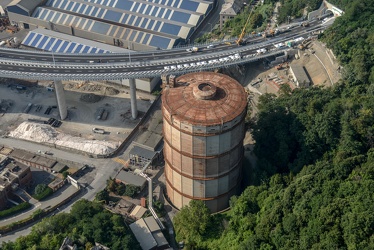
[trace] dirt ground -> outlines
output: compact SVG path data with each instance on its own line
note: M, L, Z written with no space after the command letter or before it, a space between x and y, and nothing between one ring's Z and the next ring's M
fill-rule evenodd
M127 87L95 82L88 83L80 82L64 82L65 93L68 110L68 117L57 130L57 131L75 136L79 136L88 139L105 140L118 142L125 139L154 100L154 96L146 93L138 93L137 107L139 112L139 117L135 120L131 119L130 99ZM0 112L0 135L5 135L10 131L14 129L21 123L29 119L47 120L51 118L59 119L59 113L57 108L53 108L51 113L48 115L44 113L48 106L57 106L55 93L47 90L46 86L51 86L52 82L48 81L32 82L18 81L14 79L0 79L0 105L8 108L7 112ZM108 112L107 120L102 120L98 119L99 112L104 109ZM101 128L108 132L105 134L96 134L91 131L93 127ZM26 106L30 103L34 104L29 113L24 113ZM27 86L25 90L19 90L15 87L20 84ZM42 105L41 111L37 111L37 105Z

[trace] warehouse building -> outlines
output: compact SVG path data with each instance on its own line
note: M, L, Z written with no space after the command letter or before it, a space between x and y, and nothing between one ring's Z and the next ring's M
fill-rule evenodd
M290 68L290 72L293 78L294 82L297 87L306 87L310 86L311 83L305 71L303 66L297 65L291 65Z
M171 48L180 42L188 39L207 14L209 13L213 6L213 0L182 0L178 1L162 0L147 1L125 0L88 0L84 1L76 0L49 0L46 2L42 0L29 1L27 0L15 0L7 6L9 18L13 24L17 24L20 28L33 29L41 27L67 34L118 46L126 47L136 50L164 49Z

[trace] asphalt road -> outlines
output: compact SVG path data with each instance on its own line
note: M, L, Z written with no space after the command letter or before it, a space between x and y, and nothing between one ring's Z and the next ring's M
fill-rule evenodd
M37 150L48 151L52 152L55 157L70 161L78 162L82 164L87 164L96 168L96 175L94 180L86 189L84 194L80 197L89 200L93 200L97 192L102 190L106 185L106 180L110 177L114 177L122 165L110 159L95 159L80 155L41 145L30 142L8 138L0 138L0 144L6 145L10 147L18 148L33 152L37 152ZM38 208L44 208L50 205L55 204L60 201L62 196L69 196L77 190L71 185L67 183L60 192L60 189L54 198L53 197L47 201L40 204L27 212L12 218L6 219L10 221L17 220L31 215L34 210ZM31 231L31 226L22 230L6 235L2 235L0 238L0 242L7 241L14 241L20 236L29 234ZM60 209L60 211L69 212L73 203L72 201L71 204Z

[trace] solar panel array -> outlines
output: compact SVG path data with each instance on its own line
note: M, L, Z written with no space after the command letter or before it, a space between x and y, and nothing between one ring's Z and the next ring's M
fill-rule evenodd
M132 0L49 0L46 5L48 7L40 7L33 13L33 17L61 25L65 25L99 34L103 34L114 38L121 39L155 47L164 48L172 47L177 39L181 38L186 39L196 25L201 21L203 17L212 7L212 1L196 0L144 0L140 1Z
M60 38L51 37L47 35L41 34L31 30L22 42L23 45L36 48L47 51L67 53L110 53L110 51L105 50L91 46L86 45L75 42L68 41Z

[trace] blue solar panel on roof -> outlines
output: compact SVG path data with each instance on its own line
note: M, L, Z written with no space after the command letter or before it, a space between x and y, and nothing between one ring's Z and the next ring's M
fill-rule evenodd
M82 51L83 45L81 44L79 44L76 48L74 52L75 53L80 53L81 49Z
M44 18L48 13L46 9L44 9L38 14L40 14L39 18L44 19Z
M81 3L77 3L74 7L73 9L72 7L72 11L75 12L76 12L79 7L80 5L81 7Z
M130 10L131 7L133 3L132 1L124 0L120 0L122 1L118 1L116 5L116 6L113 7L121 9L126 10Z
M161 33L162 32L169 34L178 35L180 31L181 27L181 26L176 25L167 23L164 23L161 29Z
M169 38L166 38L153 35L153 36L149 44L149 45L163 49L167 48L169 46L170 40Z
M125 14L121 22L122 23L126 23L127 20L129 16L129 14Z
M167 10L163 8L159 8L160 10L157 15L157 11L156 14L156 15L154 16L159 17L161 18L163 14L163 13Z
M33 33L29 33L25 39L24 38L23 44L29 46L29 45L31 41L35 35L35 33L31 32Z
M83 10L83 14L85 15L89 15L90 12L93 7L94 6L88 6Z
M160 21L156 21L156 24L154 28L155 31L158 31L161 24L161 22Z
M146 28L148 29L152 29L153 25L155 22L155 20L150 20L150 21L147 27Z
M96 16L99 18L103 18L103 15L105 11L104 9L100 9L99 14Z
M74 3L75 2L70 2L65 9L68 10L70 10L72 7Z
M47 41L45 49L47 50L51 50L51 48L56 40L58 39L55 38L50 38L48 42Z
M142 15L145 8L147 5L145 4L143 4L139 10L139 11L136 12L141 13L142 13Z
M149 7L145 10L144 14L146 15L150 15L149 14L152 9L152 6L147 6Z
M70 42L70 46L69 44L66 50L67 53L72 53L74 48L76 45L76 43L72 42L71 44Z
M99 10L99 8L94 8L93 13L92 11L91 15L93 18Z
M44 36L40 42L38 46L38 48L42 48L47 41L49 37L45 36Z
M130 36L128 40L133 41L135 36L137 33L136 29L135 31L134 29Z
M73 17L72 15L68 15L68 17L65 21L65 23L69 25Z
M117 26L113 26L108 35L108 32L107 35L109 36L114 36L114 34L118 28Z
M46 16L45 20L51 20L53 15L54 15L55 12L53 11L47 11L50 13Z
M106 33L110 27L110 25L105 23L99 22L94 22L94 24L91 29L91 31L102 34Z
M135 16L133 15L131 15L128 22L126 23L131 24L132 24L135 18Z
M135 22L136 23L132 24L133 26L138 27L140 22L142 19L143 18L139 16Z
M133 6L132 10L133 12L137 12L137 10L140 5L140 3L136 3L138 2L134 3L133 2Z
M152 16L156 16L157 13L160 8L159 7L155 7L152 13Z
M143 44L147 44L150 36L150 34L145 34L145 36L143 40Z
M149 19L147 18L143 18L143 21L141 25L140 26L141 28L145 28L146 25Z
M82 7L77 10L77 13L83 14L84 11L87 5L82 4Z
M58 18L60 17L61 13L55 12L55 14L53 18L51 19L49 20L54 23L57 22Z
M85 47L81 53L87 53L91 47L87 46L85 46Z
M127 28L123 36L122 37L123 39L128 40L127 37L129 34L130 30L128 29Z
M167 8L166 13L164 17L165 19L169 19L169 17L172 11L169 9L168 10Z
M39 41L40 38L41 40L42 36L43 35L37 34L34 38L34 39L30 45L30 46L35 47L35 46Z
M62 40L57 40L56 42L51 49L51 50L56 51L61 44L62 42Z
M192 1L186 0L181 0L182 2L180 6L180 9L184 9L188 10L193 11L195 12L198 8L200 3Z
M120 19L122 15L123 14L115 11L109 10L108 10L105 15L104 19L113 21L118 22L119 22Z
M189 20L191 15L189 14L176 11L175 11L171 17L170 20L180 22L185 23L187 24Z
M90 19L89 18L85 26L85 29L89 29L91 25L94 21Z
M56 1L56 0L52 2L52 6L54 7L58 7L59 6L63 7L67 5L69 1L68 0Z
M97 49L92 47L92 48L89 53L96 53Z
M58 52L64 52L66 48L69 44L69 42L65 41L64 41Z
M135 42L140 43L141 40L144 34L143 32L137 32L139 33L135 41Z

